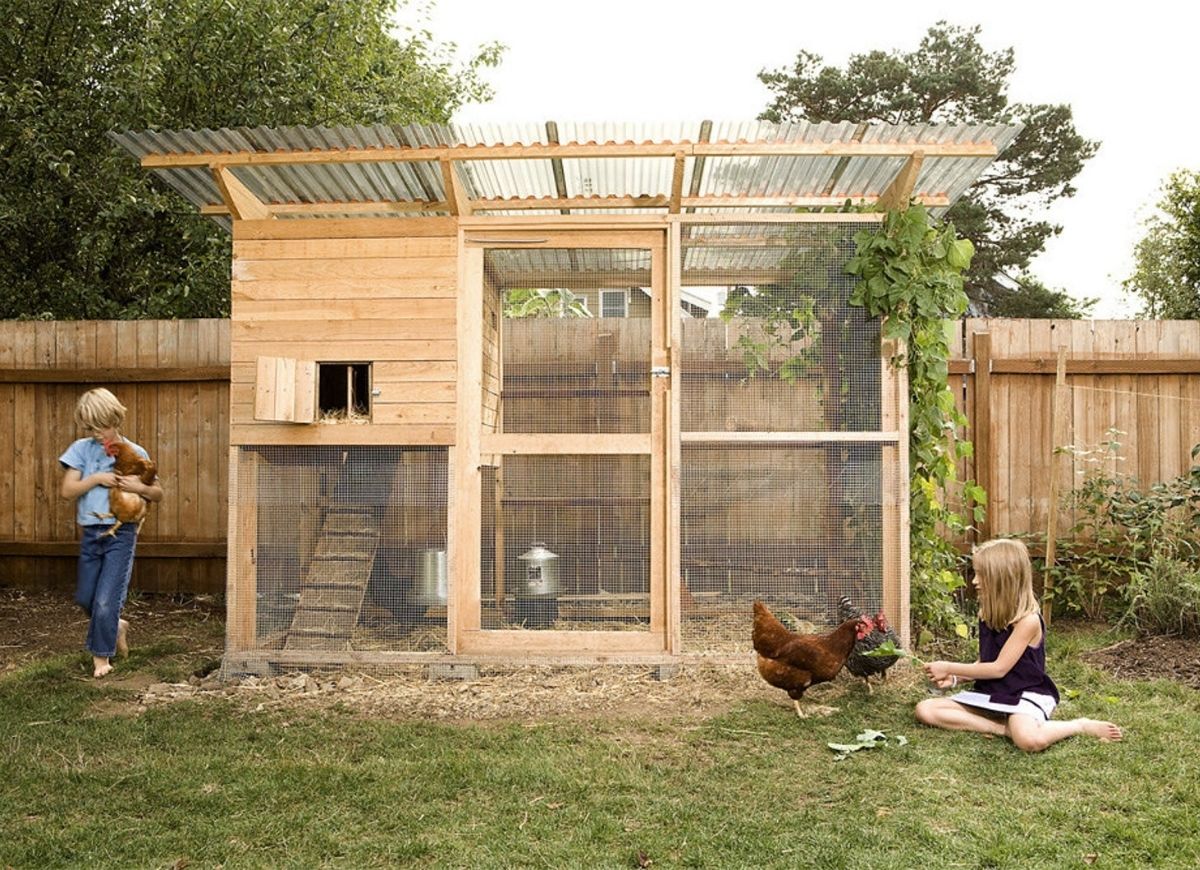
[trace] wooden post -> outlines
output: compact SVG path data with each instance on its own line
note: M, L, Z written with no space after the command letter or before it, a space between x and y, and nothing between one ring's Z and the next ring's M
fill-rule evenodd
M974 334L974 369L975 389L974 416L972 423L972 439L975 449L976 483L987 493L988 505L983 518L977 525L980 542L990 539L991 530L990 513L994 495L992 491L993 477L992 473L993 447L991 409L991 335L987 331Z
M1056 380L1052 410L1052 442L1050 452L1049 496L1042 609L1044 622L1049 625L1051 621L1052 609L1052 570L1056 553L1056 542L1058 511L1058 476L1056 466L1057 451L1063 440L1062 428L1065 424L1067 391L1066 382L1066 346L1059 345L1057 355Z
M458 268L457 335L457 406L456 441L450 453L452 487L448 523L449 594L447 612L449 650L456 654L463 650L466 636L480 630L480 581L482 496L480 467L481 457L480 447L482 410L483 250L477 247L465 247L460 231Z
M257 645L257 558L257 543L259 456L253 452L240 453L240 448L232 446L229 455L229 488L227 580L227 646L229 652L243 652L255 649ZM243 487L247 495L245 499L240 497L239 489Z

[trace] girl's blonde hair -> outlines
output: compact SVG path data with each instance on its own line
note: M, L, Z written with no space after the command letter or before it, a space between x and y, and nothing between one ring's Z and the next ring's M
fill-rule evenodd
M78 401L75 410L75 419L78 425L86 430L95 430L111 428L117 428L123 423L127 409L120 402L113 393L104 388L95 388L84 393Z
M1026 545L1022 541L1013 539L994 539L976 547L973 553L973 567L980 582L978 589L980 618L995 630L1002 630L1014 622L1040 609L1032 586L1032 566Z

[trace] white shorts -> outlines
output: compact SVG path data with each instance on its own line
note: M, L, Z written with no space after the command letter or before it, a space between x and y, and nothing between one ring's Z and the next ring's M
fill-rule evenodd
M980 692L965 690L950 696L950 699L966 706L999 713L1028 715L1039 721L1046 721L1050 719L1057 705L1053 696L1026 691L1016 704L1007 704L992 701L989 695Z

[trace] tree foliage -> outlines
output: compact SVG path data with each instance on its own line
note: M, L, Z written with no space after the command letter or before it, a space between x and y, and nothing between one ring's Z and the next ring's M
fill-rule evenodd
M13 0L0 20L0 315L7 317L110 318L227 316L229 236L157 182L105 138L108 130L123 129L445 122L461 104L490 97L481 70L498 62L500 47L491 45L461 66L453 60L453 45L439 46L427 30L391 35L397 0L246 0Z
M1011 104L1006 93L1015 62L1012 49L987 53L979 43L980 27L962 28L939 22L930 28L915 51L876 51L851 56L844 69L823 65L821 56L802 50L791 68L760 72L759 77L775 96L761 117L770 121L882 122L892 124L979 124L1020 123L1025 126L1018 137L946 215L962 235L975 241L975 254L964 284L970 298L986 306L997 303L1012 293L1013 279L1028 270L1029 263L1062 228L1047 221L1027 217L1058 199L1074 195L1073 180L1099 145L1077 133L1069 105Z
M504 316L510 318L579 318L592 316L587 307L586 300L564 288L553 289L516 288L507 291L504 300Z
M990 316L1008 318L1037 318L1080 319L1089 318L1098 298L1074 299L1064 291L1052 289L1030 274L1024 274L1017 277L1017 284L989 307Z
M1164 185L1157 213L1147 220L1145 234L1135 247L1134 254L1135 266L1133 274L1123 282L1125 290L1141 298L1143 305L1142 314L1147 317L1167 319L1200 319L1200 172L1182 170L1171 175Z

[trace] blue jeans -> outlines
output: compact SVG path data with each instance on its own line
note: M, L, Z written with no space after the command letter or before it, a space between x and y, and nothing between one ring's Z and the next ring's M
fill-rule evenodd
M86 648L94 657L111 658L115 651L120 613L125 601L132 571L137 531L137 523L129 523L121 526L114 536L106 537L102 535L112 527L107 525L84 525L77 576L76 602L90 617Z

